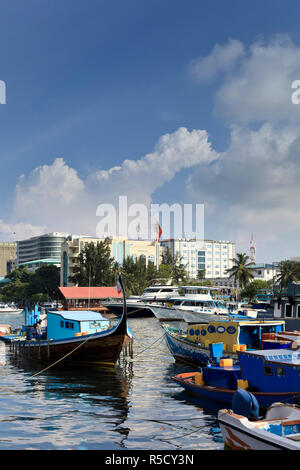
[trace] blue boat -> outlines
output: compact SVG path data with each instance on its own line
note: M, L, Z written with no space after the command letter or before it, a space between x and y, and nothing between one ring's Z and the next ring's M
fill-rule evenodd
M258 403L259 407L263 408L267 407L276 402L295 403L300 395L300 353L296 351L287 352L279 350L260 351L260 350L251 352L239 352L240 365L233 364L232 359L221 359L219 364L209 365L200 372L185 373L172 377L172 380L180 385L185 389L200 397L228 404L232 403L233 397L237 389L247 389L254 395Z
M53 364L62 360L75 363L90 364L115 365L124 346L127 346L132 338L132 334L127 323L127 314L125 294L120 274L118 284L123 294L123 313L117 324L111 327L108 322L98 313L90 311L47 311L47 326L45 331L38 329L39 317L36 311L30 312L24 328L16 335L2 335L0 339L11 344L11 349L18 358L34 361Z
M280 350L276 349L268 349L264 350L238 352L238 357L241 369L243 373L243 378L248 381L252 388L257 391L288 393L300 393L300 354L299 350L284 349Z
M202 324L197 324L190 326L184 331L179 328L175 328L165 324L162 325L165 335L166 342L170 352L176 361L196 365L205 366L215 359L211 353L210 345L215 343L222 344L222 352L221 356L233 358L237 362L238 358L236 353L240 350L255 350L262 347L265 335L270 334L275 334L284 331L285 325L284 321L280 320L271 320L243 319L237 320L231 318L227 320L215 320Z

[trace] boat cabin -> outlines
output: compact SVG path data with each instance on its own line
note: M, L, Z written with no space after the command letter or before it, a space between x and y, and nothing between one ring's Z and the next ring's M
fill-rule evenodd
M97 333L108 329L111 323L99 313L91 311L47 311L47 339L63 339L78 336Z
M262 390L266 392L288 392L295 393L300 391L300 355L299 351L274 349L272 350L263 350L240 352L238 354L240 366L243 378L245 379L258 391Z
M210 344L219 343L223 343L223 350L227 352L231 352L235 353L239 350L244 349L259 349L262 344L263 333L277 333L284 330L285 326L284 321L262 321L252 319L254 320L233 320L213 321L203 324L195 324L189 327L187 331L187 338L191 341L198 343L202 343L208 349Z

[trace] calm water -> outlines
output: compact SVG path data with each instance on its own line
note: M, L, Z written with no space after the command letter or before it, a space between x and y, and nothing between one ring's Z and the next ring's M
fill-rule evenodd
M122 358L116 368L62 366L48 370L32 379L33 374L39 371L39 367L28 369L14 363L8 346L0 340L0 450L121 450L220 450L224 449L216 418L217 412L212 405L201 403L184 391L170 379L173 375L194 369L188 366L176 364L167 349L159 323L155 318L129 319L129 325L134 334L133 358ZM23 322L23 316L6 318L3 314L0 319L0 323L13 323L17 326Z

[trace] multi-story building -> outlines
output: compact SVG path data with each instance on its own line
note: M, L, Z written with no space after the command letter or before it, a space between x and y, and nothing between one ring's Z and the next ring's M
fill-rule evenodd
M0 242L0 276L6 276L7 273L8 275L7 267L9 262L11 262L16 259L17 248L17 244L14 242Z
M150 240L129 240L126 238L121 238L117 237L108 239L110 246L110 253L112 258L121 265L126 257L131 257L135 260L140 259L138 258L144 259L146 266L150 261L157 267L159 266L161 253L161 249L158 242ZM70 277L74 274L74 269L77 265L79 256L86 244L91 243L97 244L99 242L104 240L104 238L95 238L88 236L84 236L72 235L63 243L61 253L61 269L60 286L70 286L75 285L70 281Z
M57 232L53 232L43 235L34 237L17 242L17 266L24 265L31 269L35 269L44 264L54 264L60 267L61 259L61 249L62 245L70 234Z
M176 239L170 239L168 240L162 240L161 245L165 251L168 247L172 256L175 257L177 252L182 257L182 261L185 265L188 273L191 278L197 278L199 270L205 270L205 276L207 279L228 277L227 270L232 267L232 259L235 255L235 243L228 241L200 240Z

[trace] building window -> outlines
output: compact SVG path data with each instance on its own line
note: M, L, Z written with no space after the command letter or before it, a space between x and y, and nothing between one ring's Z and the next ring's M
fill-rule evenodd
M297 305L297 316L299 319L300 315L300 305Z
M292 317L292 308L291 304L286 304L285 307L285 317L290 318Z

